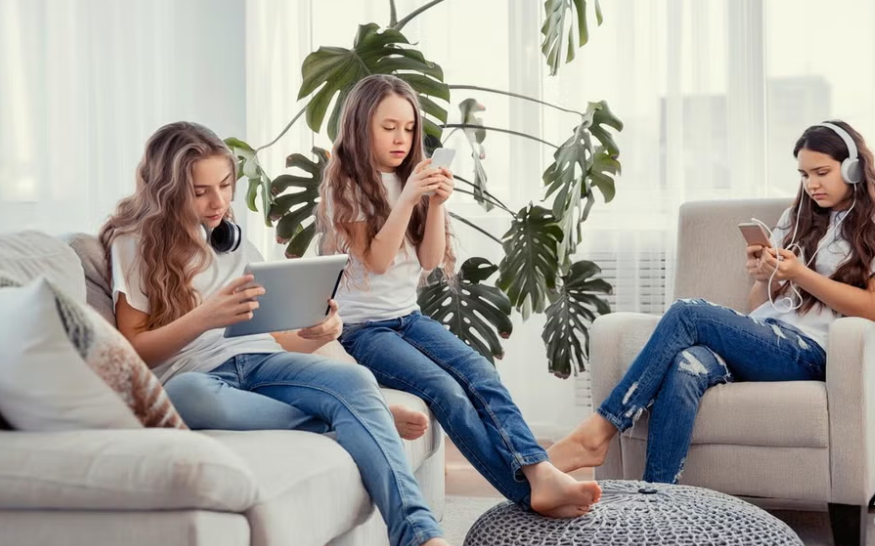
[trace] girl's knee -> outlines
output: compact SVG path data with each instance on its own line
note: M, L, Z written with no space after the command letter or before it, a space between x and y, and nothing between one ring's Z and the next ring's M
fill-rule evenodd
M367 368L361 365L344 363L342 366L335 369L335 377L338 384L345 388L360 390L373 390L379 388L377 381L373 373Z
M173 378L164 385L165 392L173 405L186 424L193 429L207 428L208 417L213 416L223 408L217 402L215 379L207 375L199 373L184 373Z

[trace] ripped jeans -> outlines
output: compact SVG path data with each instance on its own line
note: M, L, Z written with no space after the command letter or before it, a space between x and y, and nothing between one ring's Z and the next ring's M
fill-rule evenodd
M738 381L766 381L825 380L826 353L820 345L794 327L775 319L756 320L734 310L699 299L676 301L661 319L652 335L623 378L596 412L622 431L628 430L648 407L650 414L644 481L661 483L676 483L681 473L691 443L693 428L700 401L706 390L714 385Z

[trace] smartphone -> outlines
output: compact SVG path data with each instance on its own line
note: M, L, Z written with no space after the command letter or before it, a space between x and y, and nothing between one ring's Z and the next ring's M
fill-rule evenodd
M442 167L449 168L451 165L455 155L455 150L450 148L437 148L434 152L431 158L433 163L429 164L431 168L438 168ZM431 196L436 192L432 191L427 193L424 195Z
M759 245L765 247L772 247L771 242L765 229L758 223L751 222L749 223L740 223L739 228L748 245Z

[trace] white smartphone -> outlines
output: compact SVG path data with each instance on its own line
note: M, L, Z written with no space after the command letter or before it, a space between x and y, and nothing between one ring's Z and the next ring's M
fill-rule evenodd
M437 148L434 152L431 158L433 163L429 164L431 168L438 168L442 167L449 168L451 165L455 155L455 150L450 148ZM432 191L427 193L424 195L431 196L436 192Z
M761 225L753 222L748 223L740 223L739 228L748 244L749 245L759 245L767 248L772 246L768 235Z

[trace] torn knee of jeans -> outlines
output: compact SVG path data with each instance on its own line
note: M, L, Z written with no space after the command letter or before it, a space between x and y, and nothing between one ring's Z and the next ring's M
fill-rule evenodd
M689 351L687 349L681 353L681 358L678 369L696 377L707 375L708 371L704 364Z

